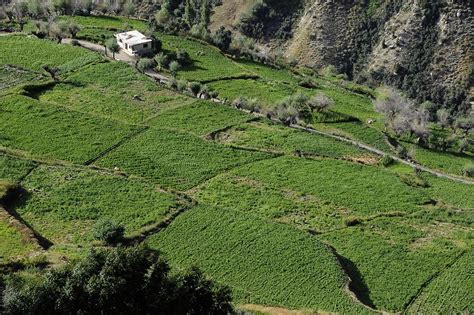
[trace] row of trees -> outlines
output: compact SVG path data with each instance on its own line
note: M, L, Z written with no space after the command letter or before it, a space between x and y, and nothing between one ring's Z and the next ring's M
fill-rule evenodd
M4 17L16 22L21 25L25 23L25 19L28 17L36 19L41 18L46 18L58 15L89 15L95 12L106 14L121 14L129 17L135 13L136 8L132 0L106 0L102 1L86 0L13 0L9 5L3 6L0 12L0 17Z
M232 312L231 292L228 287L218 285L206 278L198 268L192 268L186 272L171 274L169 266L160 253L144 246L126 247L117 247L91 250L85 258L43 271L35 270L9 274L0 278L0 313L5 314L198 314L228 314Z
M275 108L269 109L262 108L258 102L258 100L254 98L249 99L243 97L239 97L232 102L232 106L252 112L257 112L264 113L268 117L277 119L284 124L287 125L295 124L299 121L310 121L314 113L320 113L329 110L334 103L332 99L331 99L321 92L311 97L299 92L293 95L287 97L281 100L277 103Z
M455 148L460 152L471 151L474 145L470 140L470 135L474 129L474 118L472 115L462 116L463 115L454 116L452 110L445 108L440 108L436 105L430 102L425 102L418 106L413 100L407 98L402 94L392 88L386 87L380 90L380 95L375 104L375 109L385 115L385 120L386 130L393 133L397 137L405 138L409 141L415 140L418 144L430 146L437 149L446 150Z

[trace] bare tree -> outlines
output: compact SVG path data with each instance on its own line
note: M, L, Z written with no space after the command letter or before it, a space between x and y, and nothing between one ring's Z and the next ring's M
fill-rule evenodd
M414 107L413 102L404 97L402 94L391 88L386 87L381 90L381 96L377 99L375 103L375 107L376 111L381 113L385 115L386 121L386 125L392 129L396 129L394 125L395 121L400 114L403 113L405 114L410 112ZM400 124L399 120L396 124Z
M322 93L319 93L314 96L308 101L308 106L310 107L311 111L321 112L328 109L329 108L334 104L333 100L326 96L326 95Z
M12 12L15 20L20 26L20 31L22 32L24 28L24 26L27 22L26 20L26 16L28 12L28 5L26 1L22 0L15 0L12 4Z
M448 110L444 109L441 109L436 112L438 122L441 127L444 128L448 127L450 124L450 114Z
M59 44L63 41L62 40L66 35L68 31L68 25L64 22L59 21L61 22L55 23L51 23L49 29L49 36L56 39L58 44Z

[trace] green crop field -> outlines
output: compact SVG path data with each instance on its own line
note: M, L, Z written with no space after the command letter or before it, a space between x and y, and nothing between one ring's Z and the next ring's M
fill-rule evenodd
M33 252L37 250L36 246L29 241L30 240L25 240L24 236L16 229L5 222L1 220L3 217L0 213L0 267L4 263L11 261L15 261L15 257L23 257L33 253ZM5 210L0 206L0 212Z
M60 104L79 111L90 113L131 123L143 123L146 119L154 116L164 110L184 105L194 101L192 98L177 95L157 85L124 63L114 62L106 62L86 67L68 75L66 81L57 85L40 96L40 100Z
M411 306L408 310L408 314L430 313L435 314L467 314L471 312L474 304L474 297L472 293L474 290L474 284L472 280L474 276L474 251L470 250L463 255L451 266L445 270L442 270L440 275L429 284Z
M353 228L327 233L320 237L334 247L338 253L352 262L357 268L366 287L366 293L374 305L379 309L395 312L403 310L406 305L419 289L437 270L441 270L450 261L462 251L462 246L470 246L458 243L460 237L467 238L469 233L450 225L438 224L434 222L430 224L422 224L413 219L381 218Z
M160 115L146 122L151 126L161 128L165 128L191 132L197 135L205 135L211 132L247 121L253 118L252 116L231 108L205 101L197 101L192 104L175 109L167 111Z
M7 65L0 65L0 90L5 90L16 85L23 84L34 80L37 82L43 80L43 76L41 74L28 70L20 68Z
M185 38L177 36L158 33L157 36L163 43L163 49L173 52L175 52L180 49L186 50L189 54L194 63L191 66L182 68L178 73L178 77L190 81L204 81L215 80L228 77L232 77L245 74L249 74L246 70L240 67L231 60L226 57L216 48L192 39Z
M0 154L0 180L3 180L15 182L23 176L27 174L35 166L33 162L26 160L18 159L10 157L9 156Z
M267 158L272 156L266 154L243 151L220 146L216 144L188 134L160 129L152 129L129 141L97 162L100 166L112 168L116 167L128 173L144 177L162 186L180 189L188 189L230 168Z
M323 124L317 123L313 126L319 130L326 131L367 144L372 146L380 150L387 152L391 152L391 148L385 140L383 135L380 131L373 127L369 127L369 126L360 122L335 122L337 123Z
M277 102L289 95L296 93L296 88L287 84L278 82L269 82L262 80L257 80L237 79L235 80L228 80L216 81L208 84L212 89L218 91L220 97L232 101L239 97L254 98L266 106L272 107Z
M343 207L346 213L355 216L368 216L382 213L399 212L412 212L419 209L418 205L425 203L430 199L421 189L415 189L401 182L397 176L373 166L369 166L336 160L310 160L286 157L282 157L277 159L265 160L236 170L232 172L250 180L267 183L279 189L285 189L306 195L314 196L328 203L338 207Z
M125 136L138 128L115 121L108 120L68 110L62 107L40 102L28 97L19 95L13 95L0 98L0 119L2 123L0 127L0 145L12 149L24 150L34 155L43 155L49 158L61 159L79 163L83 163L97 156L102 152L118 142Z
M182 268L196 264L211 275L217 281L231 285L238 303L250 303L280 306L299 309L310 308L344 312L364 312L363 308L354 303L344 289L347 280L336 259L326 246L304 233L282 224L271 223L237 211L216 209L211 207L202 206L191 210L178 218L163 232L149 239L149 244L163 251L172 263Z
M456 153L444 152L440 152L427 149L417 146L413 145L409 145L410 150L408 151L413 155L413 159L421 164L429 167L435 169L456 175L463 175L463 170L465 166L474 163L474 156L472 155Z
M91 230L95 221L99 219L110 218L125 226L127 233L137 232L142 228L158 223L177 206L174 195L157 191L151 186L136 180L129 180L120 176L104 174L97 172L57 167L48 167L44 166L35 170L23 181L22 186L29 191L34 191L30 198L21 206L15 210L44 236L57 244L72 241L78 241L91 240Z
M18 35L20 36L6 36L0 37L0 64L10 64L33 70L41 70L43 65L56 66L60 66L75 59L93 54L95 54L84 49L67 45L58 45L54 42L50 40L42 40L31 37L27 37Z
M300 151L305 155L311 156L316 155L337 158L368 157L372 156L368 152L346 143L327 137L317 135L313 135L306 132L289 129L273 123L272 122L255 122L238 125L217 135L218 140L222 143L263 150L270 150L292 154L296 151Z
M82 257L91 249L106 245L94 236L95 222L111 219L124 227L126 239L122 246L142 242L163 252L175 271L197 265L210 278L233 289L233 306L259 310L264 307L283 308L270 310L286 314L290 309L298 312L358 314L371 313L456 314L473 313L474 185L415 171L412 166L383 158L350 143L331 138L330 134L340 135L388 153L395 152L384 135L383 117L375 112L372 98L377 94L373 89L344 80L339 76L317 76L312 69L296 68L293 72L246 60L234 59L208 44L185 36L156 32L166 53L185 49L193 60L193 65L179 69L176 78L203 82L227 104L200 100L155 82L129 65L81 48L23 35L0 36L0 193L9 191L8 198L0 198L0 273L7 264L17 267L17 262L26 263L27 268L38 261L47 268ZM311 96L323 92L335 102L333 106L301 124L329 134L325 136L296 129L236 109L228 104L238 97L255 98L262 109L273 109L279 101L298 92ZM73 21L82 28L77 37L100 43L117 32L132 29L147 31L148 22L107 16L63 17L58 20ZM472 155L429 150L402 141L414 160L433 169L458 176L473 159ZM43 70L43 64L60 69L57 79ZM311 79L314 88L301 87L301 81ZM25 27L26 31L36 30L31 20ZM40 248L43 238L51 247Z

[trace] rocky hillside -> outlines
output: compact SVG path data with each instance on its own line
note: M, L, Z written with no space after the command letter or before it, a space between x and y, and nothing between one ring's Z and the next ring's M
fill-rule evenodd
M384 82L402 89L419 101L430 100L456 110L468 111L472 109L472 97L474 97L473 80L474 43L473 2L468 0L340 0L301 0L296 1L276 0L223 0L222 5L215 7L212 22L214 27L224 25L254 38L274 49L284 48L284 54L302 64L314 67L323 67L330 64L357 81L372 84Z

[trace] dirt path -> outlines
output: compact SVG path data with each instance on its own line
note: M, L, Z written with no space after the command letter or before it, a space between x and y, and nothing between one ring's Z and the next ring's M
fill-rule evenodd
M79 43L81 47L94 51L107 56L109 58L117 60L117 61L121 61L134 65L137 60L136 58L131 56L127 54L122 50L118 51L120 52L115 53L114 59L112 56L113 55L111 52L107 52L107 54L105 54L105 49L103 45L101 45L91 42L83 40L77 40ZM72 39L68 38L62 40L62 44L67 44L71 45Z

